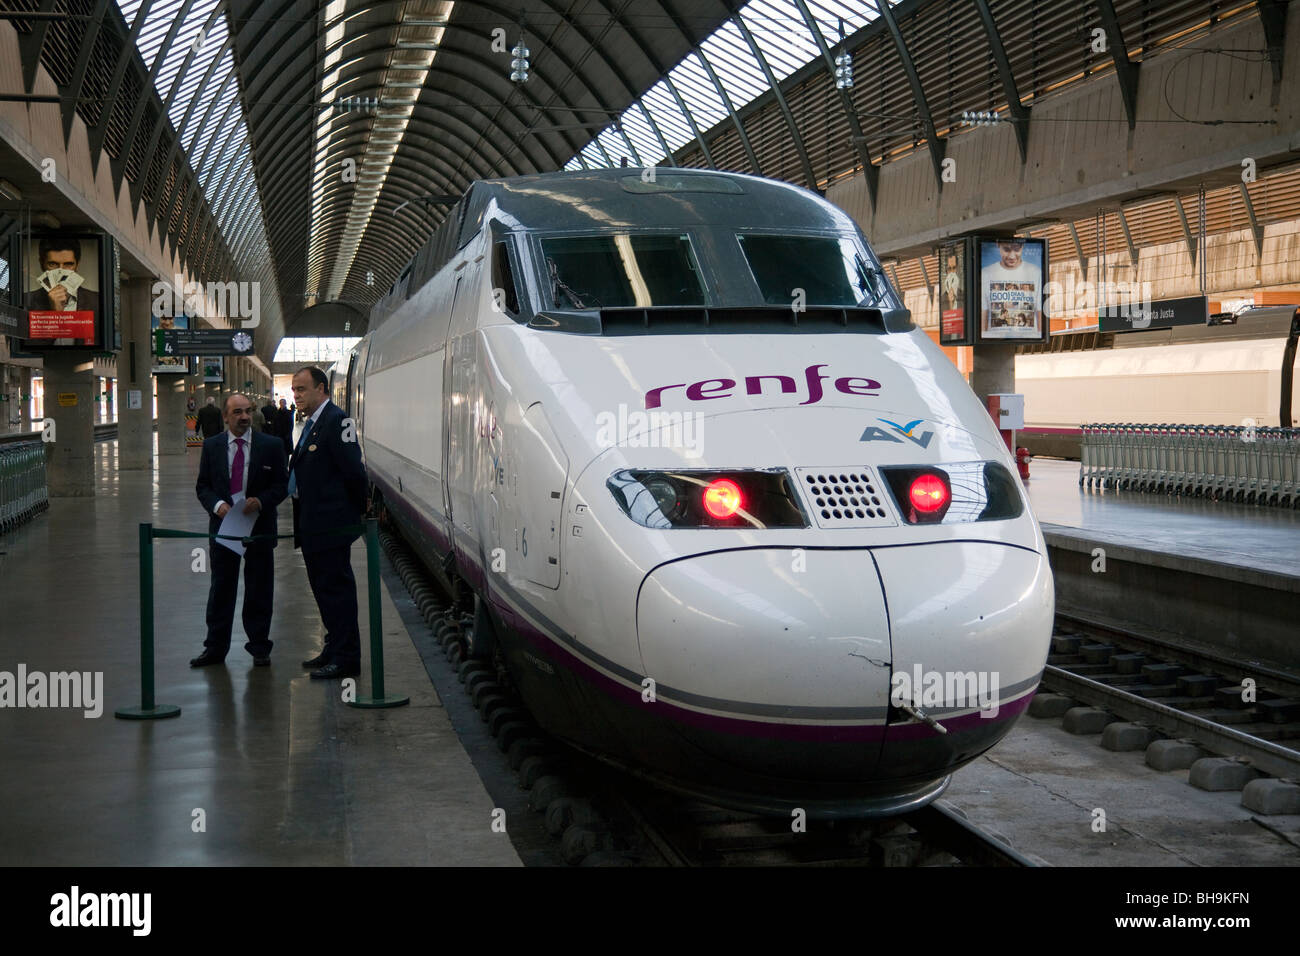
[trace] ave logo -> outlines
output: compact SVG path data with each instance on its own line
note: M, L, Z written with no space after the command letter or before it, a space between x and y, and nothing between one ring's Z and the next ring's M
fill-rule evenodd
M876 426L867 426L859 441L886 441L901 443L905 439L922 448L927 448L934 434L932 430L926 430L916 434L916 428L923 423L924 419L913 420L905 424L901 424L885 419L877 419L884 424L890 426L892 431L886 430Z

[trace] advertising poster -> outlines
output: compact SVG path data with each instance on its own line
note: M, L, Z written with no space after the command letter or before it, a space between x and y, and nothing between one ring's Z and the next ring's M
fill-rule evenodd
M224 383L224 358L221 356L208 356L201 359L203 366L203 381L206 383Z
M940 343L944 345L969 344L967 324L968 314L967 294L968 290L967 243L964 239L955 242L942 244L939 251Z
M162 356L154 355L152 371L156 374L175 374L186 375L190 373L190 362L189 357L184 355L174 356ZM171 316L165 316L151 315L151 331L156 331L160 329L189 329L189 317L185 315Z
M28 238L25 258L27 277L25 294L28 326L27 347L55 346L98 347L97 334L103 306L99 281L101 273L101 237L68 233L49 233Z
M981 295L980 341L1039 341L1045 338L1047 321L1044 311L1044 278L1046 271L1046 256L1045 239L978 239L979 259L979 279Z

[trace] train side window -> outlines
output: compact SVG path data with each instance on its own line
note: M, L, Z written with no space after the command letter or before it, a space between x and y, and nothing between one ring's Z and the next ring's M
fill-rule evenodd
M514 273L510 259L508 241L503 239L494 242L492 260L492 280L494 301L510 315L517 316L520 311L519 298Z

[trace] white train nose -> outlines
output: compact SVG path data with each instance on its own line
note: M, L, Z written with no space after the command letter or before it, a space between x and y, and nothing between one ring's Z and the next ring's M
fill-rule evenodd
M834 780L933 777L983 751L1004 734L1037 685L1051 630L1053 595L1045 558L1029 549L987 542L946 542L879 549L757 549L704 555L662 565L645 578L637 603L638 640L645 674L653 679L661 702L697 747L750 773ZM947 734L896 711L887 725L891 696L944 725Z
M750 771L784 776L795 772L850 780L872 771L887 712L890 670L889 622L878 575L869 551L818 551L783 548L723 552L673 562L656 568L643 582L638 601L638 639L645 673L655 681L658 695L668 707L693 711L693 724L721 732L702 735L696 742L705 749L727 749L719 757L743 762ZM828 767L822 744L837 748L837 766ZM758 741L779 742L784 746L762 747Z

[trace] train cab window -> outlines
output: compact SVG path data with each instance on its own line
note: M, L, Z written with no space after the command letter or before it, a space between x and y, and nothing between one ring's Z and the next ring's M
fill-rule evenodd
M883 274L869 261L865 260L853 240L844 237L824 236L779 236L742 234L737 237L766 304L789 304L793 289L803 289L808 305L852 306L893 308L892 295Z
M511 264L507 239L494 241L492 259L492 282L494 302L503 293L504 297L498 305L511 315L518 315L520 311L519 297L513 268ZM496 291L502 290L501 294Z
M703 305L705 300L699 268L688 237L683 235L629 235L625 234L544 239L542 249L551 296L556 308L581 310L620 307Z

